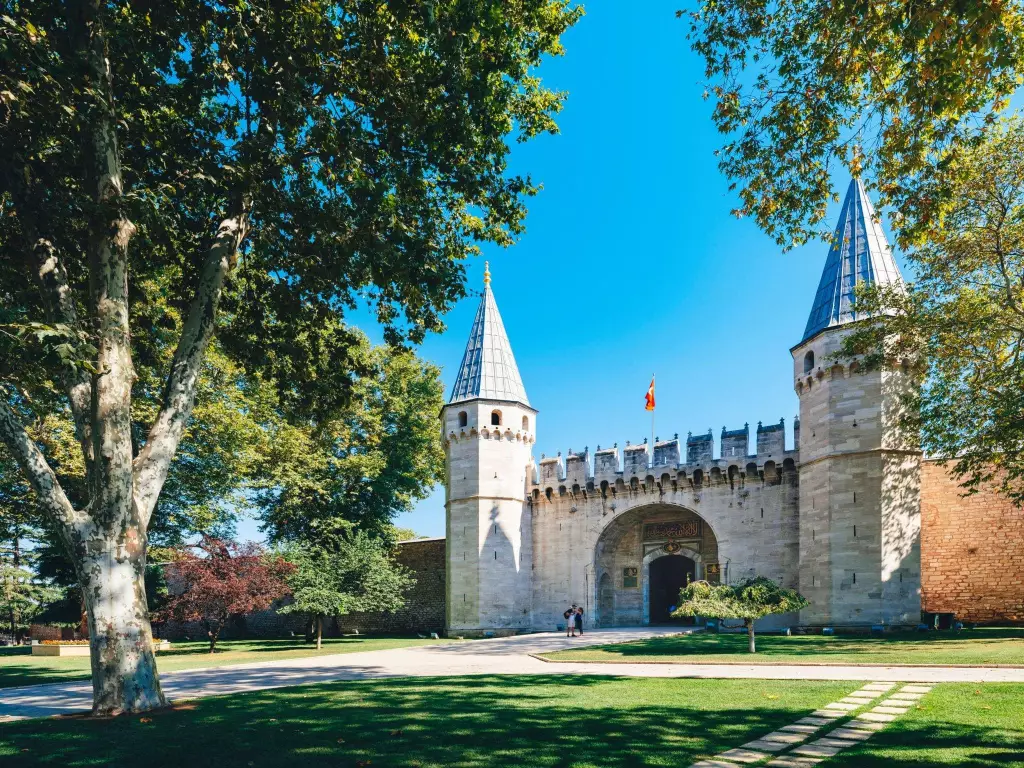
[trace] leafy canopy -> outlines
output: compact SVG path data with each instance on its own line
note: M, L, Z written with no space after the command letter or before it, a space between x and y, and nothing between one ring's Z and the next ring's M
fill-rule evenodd
M882 193L881 203L901 212L894 225L901 246L920 242L925 229L954 203L949 172L961 167L966 151L980 141L1020 85L1024 62L1024 8L1020 2L981 3L970 0L928 0L911 3L894 0L821 2L812 0L704 0L688 15L693 49L704 58L715 124L728 137L720 153L720 168L738 189L740 204L735 213L753 216L760 227L787 248L818 234L829 200L838 200L831 185L837 164L875 180Z
M392 612L404 606L406 592L415 582L407 569L395 562L382 542L372 538L362 531L337 536L328 546L296 546L287 551L286 557L295 567L287 581L294 601L281 609L281 613L300 613L323 617L341 616L353 612Z
M782 587L776 582L761 575L735 585L715 585L705 581L693 581L680 591L680 603L673 616L700 616L724 619L742 619L749 622L768 615L798 611L810 603L794 590Z
M294 568L281 558L269 555L254 543L240 545L232 541L205 536L195 548L198 552L182 550L177 559L165 565L168 594L162 618L183 622L201 622L208 631L212 652L219 634L231 616L265 610L289 591L285 580Z
M1015 117L996 126L982 145L965 151L960 167L948 182L954 200L941 225L935 222L927 229L925 243L911 254L917 274L907 293L877 288L860 293L857 305L872 314L872 320L858 325L846 340L844 354L864 354L869 364L897 365L904 360L922 361L921 390L909 393L903 413L903 426L920 437L926 454L952 459L952 470L970 493L991 482L1018 505L1024 504L1024 258L1024 121Z

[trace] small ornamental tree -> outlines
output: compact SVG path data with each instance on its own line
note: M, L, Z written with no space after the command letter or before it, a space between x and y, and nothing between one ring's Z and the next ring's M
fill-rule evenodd
M688 616L702 616L723 619L742 619L748 632L750 654L756 652L754 621L764 616L798 611L810 603L795 590L783 588L773 580L759 576L736 585L713 585L706 581L694 581L680 591L680 605L672 615L677 617Z
M161 617L182 622L201 622L207 631L210 642L209 652L213 654L219 634L231 616L267 609L277 599L289 593L285 580L294 567L282 558L268 555L258 545L251 543L241 545L227 540L205 537L196 547L201 554L185 551L178 560L168 566L169 597Z
M341 616L356 611L393 612L405 605L405 592L415 583L408 570L394 561L383 543L368 536L362 531L353 534L332 536L324 545L296 547L289 552L288 558L295 568L287 579L294 601L279 612L308 614L315 620L317 649L322 647L323 618Z

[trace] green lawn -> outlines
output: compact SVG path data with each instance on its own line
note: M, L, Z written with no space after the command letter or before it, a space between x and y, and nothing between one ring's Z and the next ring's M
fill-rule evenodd
M312 765L423 768L431 767L488 768L513 765L525 768L559 767L684 766L767 733L860 686L853 682L638 679L567 676L487 676L450 679L412 678L305 686L199 700L159 713L98 721L82 718L41 719L0 724L0 764L7 766L89 766L114 765L247 767L251 766Z
M704 633L656 638L635 642L562 651L545 655L549 660L636 663L645 662L718 663L727 662L772 664L779 663L930 664L989 665L1024 665L1024 629L980 628L961 632L895 633L878 636L857 635L843 636L801 635L792 636L764 635L757 638L758 652L754 655L747 654L747 635Z
M891 768L898 765L919 768L954 765L972 768L1003 768L1024 766L1024 684L941 684L921 700L920 705L899 718L864 744L828 761L822 768Z
M230 640L218 642L216 654L209 654L207 642L172 642L172 650L158 652L158 669L166 671L315 656L379 650L459 641L442 639L345 637L336 639L325 639L323 648L320 652L312 645L305 644L302 639L290 640ZM33 657L28 646L0 648L0 688L90 678L90 657Z

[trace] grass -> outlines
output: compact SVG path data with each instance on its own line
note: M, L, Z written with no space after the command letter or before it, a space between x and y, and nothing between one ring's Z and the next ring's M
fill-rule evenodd
M300 638L292 640L227 640L218 642L216 654L208 654L208 642L174 642L170 651L161 651L157 653L159 671L169 671L236 664L407 647L456 641L442 639L345 637L324 639L322 651L317 651L314 645L308 645ZM90 660L88 656L72 657L48 657L32 656L29 646L0 648L0 688L85 679L90 677Z
M905 766L916 768L954 765L969 768L1024 768L1024 684L987 684L944 684L936 686L920 703L865 743L828 761L828 768L886 768Z
M757 654L747 654L747 638L745 634L716 634L710 633L652 638L642 641L569 650L546 654L543 658L560 661L592 661L630 663L654 662L703 663L728 662L772 664L782 663L897 664L1024 665L1024 629L981 628L962 632L894 633L878 636L859 635L841 636L802 635L791 636L767 635L757 637Z
M391 768L493 768L499 766L601 768L616 766L684 766L767 733L860 686L851 682L648 679L580 676L479 676L459 678L414 678L339 683L274 690L196 700L162 712L103 721L77 717L0 723L0 763L9 768L28 765L74 767L109 765L253 767L286 765Z

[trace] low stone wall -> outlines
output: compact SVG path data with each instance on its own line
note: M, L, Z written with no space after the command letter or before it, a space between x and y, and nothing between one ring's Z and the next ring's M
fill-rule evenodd
M926 612L954 614L959 620L983 623L1024 621L1024 511L990 489L965 497L948 469L933 461L923 461L921 468L921 526L922 606Z
M445 621L445 571L446 543L444 538L405 541L398 545L396 560L413 572L416 583L407 596L406 605L394 614L380 613L355 613L339 618L338 625L343 633L358 631L365 634L427 634L431 632L443 633Z

